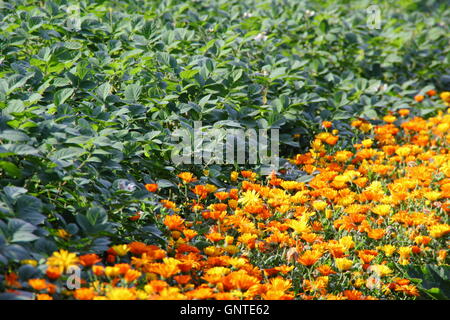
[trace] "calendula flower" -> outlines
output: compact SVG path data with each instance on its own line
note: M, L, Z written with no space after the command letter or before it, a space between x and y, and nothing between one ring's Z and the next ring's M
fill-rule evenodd
M391 206L389 205L377 205L371 209L374 213L380 216L385 216L389 214L391 210Z
M305 266L311 266L315 264L318 261L322 255L323 254L319 251L315 250L306 250L297 260L298 262Z
M313 208L319 211L321 211L325 209L328 205L325 201L319 200L317 200L312 203Z
M93 300L96 295L96 294L93 288L81 288L75 290L73 296L78 300Z
M415 96L414 99L416 102L422 102L424 100L424 96L419 94Z
M47 289L48 285L45 279L32 279L28 280L28 283L34 290L39 291Z
M337 269L341 271L346 271L350 269L353 265L353 261L349 259L345 258L335 258L335 264Z
M380 248L385 252L386 256L392 256L392 254L398 249L395 246L391 245L384 245L384 246Z
M119 287L112 287L107 290L106 297L109 300L134 300L136 299L136 295L134 291L132 289Z
M113 251L119 256L123 256L127 254L128 253L130 249L129 249L128 245L124 244L122 245L116 245L112 247Z
M190 172L183 172L177 175L181 180L182 178L183 183L189 183L197 181L197 178Z
M372 265L368 270L369 272L373 272L377 274L378 277L384 277L392 274L393 272L393 270L388 267L388 266L380 264L376 264L378 265Z
M46 263L48 266L57 267L63 272L67 271L68 268L72 266L76 266L78 264L79 260L76 254L75 253L71 253L65 250L61 249L60 251L54 252L52 256L48 258Z
M146 184L145 187L149 192L156 192L158 188L158 184L153 183L151 184Z
M167 215L164 220L164 224L170 229L168 230L178 230L182 231L184 228L184 219L183 219L178 215Z

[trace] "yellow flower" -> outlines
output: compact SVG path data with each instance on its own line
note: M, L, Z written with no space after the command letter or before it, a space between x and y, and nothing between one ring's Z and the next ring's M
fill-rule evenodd
M46 264L50 266L57 267L59 268L61 272L64 272L70 267L78 264L79 260L76 254L74 253L69 253L68 251L61 249L60 251L54 252L52 256L48 258Z
M450 92L442 92L440 95L440 97L444 102L447 106L450 106Z
M114 278L120 275L120 269L119 267L107 266L104 271L106 276L110 278Z
M304 233L308 233L312 231L308 225L308 221L305 219L298 220L292 219L286 224L295 231L295 233L299 234Z
M317 200L313 202L312 205L316 210L320 211L324 210L327 206L327 203L325 201L319 200Z
M231 171L230 177L231 181L235 182L236 181L237 181L239 174L238 172L234 171L232 173Z
M368 271L371 272L371 271L375 272L378 276L378 277L382 277L390 275L393 271L387 266L385 265L380 264L376 265L373 265L368 268Z
M122 245L116 245L112 247L112 248L117 255L119 256L123 256L127 254L130 249L129 249L128 245L124 244Z
M370 148L373 144L373 140L369 139L366 139L361 142L364 147L366 148Z
M134 300L136 299L136 295L131 289L127 288L118 287L114 287L114 288L109 289L105 297L109 300Z
M352 249L355 245L355 244L351 236L345 236L339 240L339 243L347 250Z
M412 149L406 146L402 146L404 147L400 147L395 151L397 155L404 157L406 157L411 153Z
M346 258L335 258L335 264L338 270L343 271L349 270L352 266L353 265L353 261Z
M385 246L381 247L381 250L385 252L386 256L392 256L392 254L396 251L396 247L392 245L383 245Z
M371 130L372 130L373 126L369 123L367 122L362 123L359 127L359 129L365 133Z
M239 248L237 246L233 245L229 245L225 247L224 246L224 251L232 255L237 253L238 251L239 253Z
M409 258L410 255L412 251L412 248L410 247L400 247L398 250L399 255L400 253L400 258L405 259Z
M438 225L433 225L428 228L431 237L435 238L439 238L449 233L450 233L450 225L446 224L436 224Z
M248 190L243 194L241 198L239 198L238 203L240 203L245 206L252 206L259 205L261 202L261 200L258 193L254 190Z
M213 246L209 246L203 249L203 250L206 255L211 256L218 256L222 254L223 253L223 249L218 247Z
M375 214L382 216L388 215L390 213L391 207L392 206L385 204L381 204L383 205L378 205L371 209Z
M424 195L425 198L431 201L435 201L439 199L441 197L441 193L437 191L432 191L428 192L425 192Z

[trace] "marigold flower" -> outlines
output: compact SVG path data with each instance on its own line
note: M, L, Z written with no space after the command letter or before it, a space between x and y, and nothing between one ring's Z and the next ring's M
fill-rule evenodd
M353 265L353 261L346 258L335 258L335 264L337 269L341 271L346 271L350 269Z
M325 128L330 128L332 126L332 122L328 121L323 121L322 123L322 127Z
M146 184L145 187L149 192L156 192L158 188L158 184L154 183L150 184Z
M80 263L82 265L86 267L91 266L101 261L97 254L86 254L79 257Z
M399 116L405 117L409 115L410 114L410 110L408 109L401 109L397 112L401 115Z
M134 281L139 278L142 274L142 273L136 270L130 269L128 270L127 270L124 276L125 281L129 283L133 282Z
M123 256L127 254L128 253L130 249L129 249L128 245L124 244L122 245L116 245L112 247L112 249L115 253L115 254L119 256Z
M190 172L183 172L177 175L181 180L182 178L183 183L185 183L185 184L197 181L197 178Z
M135 300L136 298L136 294L132 289L119 287L114 287L107 290L106 297L109 300Z
M66 272L69 267L74 266L78 264L79 260L76 254L74 253L69 253L68 251L61 249L61 250L54 252L51 257L48 258L46 264L53 267L58 267L61 271L62 272Z
M424 96L419 94L417 95L415 95L414 100L417 102L422 102L424 100Z
M239 174L239 172L233 171L232 171L230 175L231 182L232 181L234 182L237 181Z
M75 299L80 300L93 300L96 295L96 294L93 288L80 288L75 290L73 296L74 294Z
M34 290L39 291L47 289L48 285L45 279L32 279L28 280L28 283Z
M374 213L380 216L385 216L389 214L391 210L391 206L389 205L377 205L371 209Z
M49 266L46 271L46 274L49 279L54 280L58 279L61 275L62 274L60 269L59 267L55 267Z
M183 219L178 215L167 215L164 220L164 224L170 229L168 230L177 230L182 231L184 228L184 219Z
M303 265L307 266L311 266L315 264L320 258L322 255L322 253L318 251L312 250L308 250L304 252L301 257L300 257L296 260Z
M313 208L319 211L322 211L323 210L328 206L326 202L321 200L317 200L312 203Z

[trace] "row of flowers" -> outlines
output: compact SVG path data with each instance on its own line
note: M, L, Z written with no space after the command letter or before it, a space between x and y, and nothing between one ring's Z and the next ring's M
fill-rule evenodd
M448 264L450 196L450 110L428 119L410 116L411 110L402 109L385 116L382 124L376 126L364 120L354 120L352 126L357 134L366 136L349 150L336 150L339 134L331 122L323 122L324 131L313 139L309 152L297 155L291 162L312 177L309 181L290 181L283 179L283 170L264 178L251 171L232 172L228 182L229 188L218 189L215 185L203 183L191 172L180 172L180 192L160 202L163 208L157 218L166 226L167 246L136 242L115 245L101 256L91 253L82 255L60 249L45 261L22 261L42 268L43 277L31 279L25 284L19 283L17 274L12 271L5 276L6 286L11 293L26 290L33 292L36 299L71 298L83 300L100 299L399 299L419 297L421 293L404 272L407 265ZM79 289L69 290L66 283L74 277L68 272L74 265L80 269ZM147 184L147 191L159 193L158 184ZM450 106L450 93L442 93L441 98ZM130 220L139 220L142 214L138 213ZM420 102L425 98L417 95L415 101ZM437 92L427 92L430 97Z

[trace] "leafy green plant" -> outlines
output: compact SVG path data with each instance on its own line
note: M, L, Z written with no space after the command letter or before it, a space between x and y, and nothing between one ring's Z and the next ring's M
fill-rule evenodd
M413 278L418 285L418 287L422 292L428 296L433 299L443 299L447 300L450 299L450 265L442 265L440 266L427 264L422 266L412 266L407 268L407 272L409 277Z

